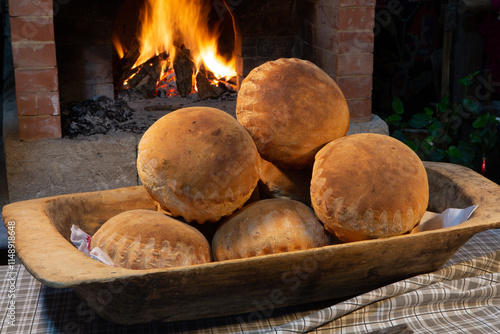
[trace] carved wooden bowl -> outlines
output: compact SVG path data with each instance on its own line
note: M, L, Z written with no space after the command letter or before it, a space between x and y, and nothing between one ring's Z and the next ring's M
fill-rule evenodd
M43 284L58 288L72 287L99 315L113 322L126 324L196 319L255 311L260 304L278 307L356 295L398 280L439 269L470 237L481 231L500 227L500 186L467 168L453 164L425 162L430 188L429 211L440 212L450 207L463 208L476 204L480 205L469 220L458 226L383 239L364 241L334 245L308 250L170 269L133 270L111 267L90 258L77 250L70 242L70 230L73 223L91 235L109 218L123 211L138 208L155 209L155 205L142 186L104 191L64 195L12 203L3 208L3 222L15 221L16 230L16 248L20 259L30 273Z

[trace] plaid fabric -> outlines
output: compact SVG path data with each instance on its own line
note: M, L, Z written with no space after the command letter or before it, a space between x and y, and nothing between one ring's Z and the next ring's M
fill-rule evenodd
M415 333L500 333L500 230L492 230L476 235L450 259L442 269L432 273L417 276L391 284L329 307L297 320L275 328L258 330L251 333L364 333L404 324Z
M313 333L365 333L404 324L414 333L500 333L500 230L490 230L476 235L454 255L442 269L432 273L417 276L391 284L339 303L328 301L270 310L266 317L253 313L208 319L157 324L146 324L127 326L110 323L101 318L76 296L72 289L56 289L44 286L32 277L22 265L0 267L0 277L4 278L0 283L0 333L182 333L300 333L309 331ZM15 283L15 326L9 325L9 295L11 283Z

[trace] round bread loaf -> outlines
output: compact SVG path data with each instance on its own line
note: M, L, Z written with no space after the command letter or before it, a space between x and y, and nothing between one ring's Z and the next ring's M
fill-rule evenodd
M195 228L164 214L150 210L136 209L121 213L111 218L102 225L92 237L91 242L91 248L98 247L107 254L116 266L133 269L169 268L211 262L211 252L209 243L203 235Z
M261 175L258 188L259 190L259 194L264 198L287 198L299 201L307 205L310 205L310 186L312 171L312 169L296 170L292 170L280 168L269 162L263 159L262 158L261 171Z
M212 249L214 260L221 260L245 258L263 255L306 249L328 245L330 241L330 236L315 216L311 208L300 202L288 199L277 198L262 200L249 204L225 220L216 232L212 241Z
M287 169L297 169L312 168L315 154L325 144L335 139L345 136L349 128L349 112L346 100L342 92L334 80L318 67L309 61L293 58L283 58L275 61L270 61L253 69L242 82L238 94L236 110L236 118L248 131L254 140L261 156L268 161L279 167Z
M429 196L429 190L426 170L422 162L415 152L399 140L386 135L365 133L352 135L332 141L319 151L314 164L311 185L311 199L313 208L317 216L324 224L326 229L334 234L341 240L346 242L394 236L409 232L419 223L427 208Z
M162 207L176 217L180 217L189 222L194 221L199 223L219 221L221 217L230 215L247 201L256 187L260 173L260 157L255 145L247 131L238 123L236 119L223 111L207 107L191 107L177 110L160 118L146 131L139 143L137 163L138 174L143 184L151 195Z

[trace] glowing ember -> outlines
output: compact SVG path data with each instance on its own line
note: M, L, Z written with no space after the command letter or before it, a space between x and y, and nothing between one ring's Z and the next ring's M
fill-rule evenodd
M170 97L178 95L177 87L174 70L171 68L163 68L162 75L158 84L156 90L157 95L161 96Z
M225 77L231 77L236 75L234 58L227 60L219 54L217 45L220 32L216 27L209 29L208 24L211 7L210 2L198 0L179 1L175 0L147 0L145 8L141 14L141 20L142 24L140 33L138 37L141 47L141 54L135 65L139 65L156 55L166 52L171 60L175 58L176 46L184 45L189 50L198 72L202 64L218 78Z

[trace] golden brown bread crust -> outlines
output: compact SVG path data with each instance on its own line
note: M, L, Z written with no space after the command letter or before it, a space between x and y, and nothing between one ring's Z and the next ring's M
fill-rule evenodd
M347 136L333 141L320 150L316 156L311 183L311 198L313 209L320 220L324 223L327 230L333 233L342 241L353 241L386 237L403 234L411 230L419 223L427 208L429 196L429 189L426 171L420 158L408 147L397 139L384 135L366 133Z
M202 223L219 221L221 217L229 215L244 204L251 195L257 184L260 173L260 157L255 145L247 131L232 116L218 109L205 107L193 107L180 109L164 116L154 123L145 133L139 143L137 165L139 177L150 194L162 207L176 217L182 216L185 221Z
M99 247L110 257L116 266L133 269L169 268L211 262L211 252L209 243L199 231L185 223L163 214L152 210L137 209L123 212L111 218L100 227L91 239L91 248Z
M225 220L216 232L212 241L212 248L214 260L222 260L243 258L299 250L328 245L330 241L330 236L315 216L311 208L300 202L288 199L276 198L258 201L246 206Z
M280 168L269 162L263 159L262 158L261 169L261 175L258 188L262 198L287 198L299 201L310 206L310 186L312 171L312 169L296 170L292 170Z
M291 169L312 168L316 152L325 144L335 139L346 135L349 127L349 110L344 96L335 81L322 70L311 62L294 58L283 58L275 61L269 61L251 71L242 83L238 95L236 111L236 118L249 132L254 140L260 153L263 158L282 168Z

